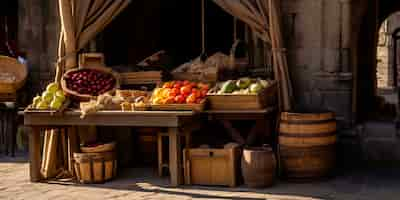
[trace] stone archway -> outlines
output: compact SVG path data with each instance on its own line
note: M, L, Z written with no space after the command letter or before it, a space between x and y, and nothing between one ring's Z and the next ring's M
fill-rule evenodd
M376 56L377 52L378 36L378 29L384 20L393 13L400 10L400 2L393 0L377 0L370 2L353 0L352 3L352 19L353 29L351 39L352 37L352 60L354 77L353 100L353 111L358 122L361 122L366 120L377 113L377 105L378 107L382 100L376 97L377 91L377 80L376 76L377 64Z

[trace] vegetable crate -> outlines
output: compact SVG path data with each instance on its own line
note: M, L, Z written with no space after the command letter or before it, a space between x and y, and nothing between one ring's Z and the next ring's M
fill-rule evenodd
M235 148L223 149L204 148L190 149L184 149L184 174L185 184L190 185L209 185L228 186L233 187L237 185L238 176L238 169L240 158L240 148L236 147Z
M276 103L277 91L277 82L275 81L267 87L256 94L224 94L208 93L207 96L210 106L210 110L257 110L266 108L267 106L271 106Z

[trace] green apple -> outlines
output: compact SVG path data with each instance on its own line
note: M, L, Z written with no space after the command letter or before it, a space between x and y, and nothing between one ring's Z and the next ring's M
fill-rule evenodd
M56 98L62 102L64 102L66 98L63 91L62 90L58 90L55 94L55 97L53 98Z
M54 93L49 91L45 91L44 93L43 91L41 98L42 96L42 101L46 101L48 103L52 101L54 96Z
M55 93L59 88L58 84L54 82L52 83L51 83L46 87L46 91L53 93Z
M62 106L63 102L58 100L55 98L50 104L50 108L53 109L58 109Z
M33 107L37 107L35 106L42 100L41 96L37 95L39 96L37 96L33 98L33 102L32 103Z
M253 93L257 93L263 89L262 85L258 83L254 83L250 85L250 92Z
M48 109L48 107L49 107L47 102L45 101L41 101L37 104L36 108L38 109L42 109L43 110Z

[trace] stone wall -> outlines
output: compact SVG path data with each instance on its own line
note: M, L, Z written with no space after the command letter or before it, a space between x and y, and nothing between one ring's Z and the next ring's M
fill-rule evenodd
M41 92L44 86L49 82L53 80L55 72L55 66L54 64L57 58L57 53L59 30L60 30L59 23L57 0L19 0L19 6L18 10L19 14L18 34L19 46L20 50L27 53L29 71L28 90L31 96Z
M322 108L332 110L337 113L337 119L341 121L343 126L348 126L352 120L352 75L349 63L349 34L347 33L349 24L349 20L343 19L344 13L349 13L349 2L336 0L299 0L295 1L287 0L283 2L283 13L287 45L289 50L288 54L290 69L296 96L295 100L299 106L311 108Z

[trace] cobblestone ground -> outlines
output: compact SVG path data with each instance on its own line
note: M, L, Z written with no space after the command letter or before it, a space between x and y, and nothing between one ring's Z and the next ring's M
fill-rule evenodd
M339 175L335 178L326 181L304 184L280 182L273 187L265 189L250 189L243 186L237 188L188 186L173 188L168 186L168 179L161 179L156 176L155 170L143 169L135 169L125 170L119 174L119 177L115 180L105 184L93 185L89 185L50 183L29 183L29 165L24 157L10 158L4 157L0 157L0 199L20 199L37 200L96 199L129 200L133 199L144 200L156 199L175 200L198 199L209 199L226 200L230 199L245 200L298 200L325 199L329 200L333 199L344 200L396 200L400 199L400 169L359 170L355 172L347 172L343 175Z

